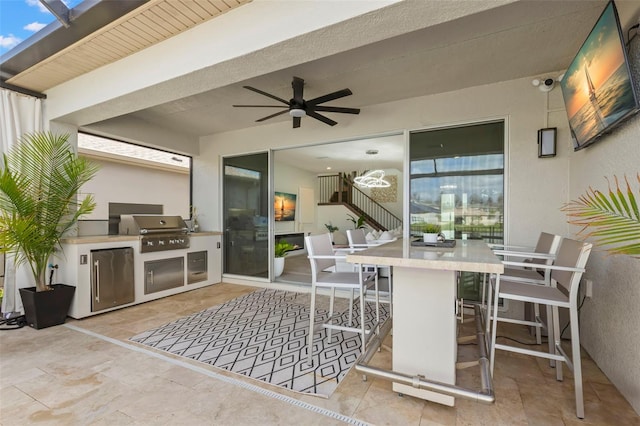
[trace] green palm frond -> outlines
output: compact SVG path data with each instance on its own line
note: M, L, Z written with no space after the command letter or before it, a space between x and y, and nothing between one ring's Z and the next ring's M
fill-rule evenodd
M625 175L626 193L621 189L618 179L615 175L615 191L611 186L611 182L607 179L609 190L607 195L590 187L586 192L576 200L569 202L560 209L567 213L569 223L582 227L578 233L584 238L594 238L595 245L606 246L606 250L613 254L625 254L640 258L640 212L637 200L640 196L640 187L635 196L628 180ZM636 177L640 185L640 172Z
M49 132L26 134L3 158L3 167L0 173L0 246L2 250L15 255L17 264L29 263L39 291L46 287L46 272L49 259L54 253L64 233L73 227L82 215L90 213L96 207L92 196L87 196L82 200L77 200L77 193L97 172L98 166L86 159L75 154L68 143L68 135L56 135Z

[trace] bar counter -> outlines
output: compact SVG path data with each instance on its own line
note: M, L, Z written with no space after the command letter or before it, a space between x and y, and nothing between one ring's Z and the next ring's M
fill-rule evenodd
M457 335L456 306L457 288L459 271L502 274L504 268L499 258L495 256L485 242L480 240L457 240L454 248L411 246L409 240L400 239L393 242L347 255L346 262L390 266L393 270L393 371L408 375L421 376L427 379L451 385L456 385ZM451 406L455 403L455 397L398 383L392 383L394 391Z
M502 273L504 269L501 261L493 253L486 243L481 240L456 240L456 245L452 248L410 246L409 241L404 239L399 239L392 242L347 255L347 261L352 263L373 264L401 267L407 267L425 269L437 269L459 271L491 273Z

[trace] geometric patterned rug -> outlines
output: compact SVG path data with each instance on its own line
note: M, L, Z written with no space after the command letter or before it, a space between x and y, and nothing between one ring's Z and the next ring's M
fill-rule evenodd
M309 324L309 294L278 290L264 289L237 298L132 337L132 341L205 363L258 380L299 392L329 397L361 354L361 342L358 333L332 331L332 342L328 341L326 328L317 328L314 335L313 368L307 365L307 339ZM328 317L328 310L316 308L316 324ZM345 324L348 320L348 302L343 304L344 312L334 313ZM372 304L366 303L365 320L369 324L374 315ZM354 322L359 324L359 303L354 303ZM388 315L386 305L380 304L381 323ZM318 305L324 299L329 297L317 296ZM336 298L336 311L340 307Z

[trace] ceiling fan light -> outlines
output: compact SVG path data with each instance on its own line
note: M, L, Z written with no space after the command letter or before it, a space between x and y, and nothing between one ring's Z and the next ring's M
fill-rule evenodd
M293 117L302 117L306 116L306 112L304 109L298 108L291 108L289 111L289 115Z

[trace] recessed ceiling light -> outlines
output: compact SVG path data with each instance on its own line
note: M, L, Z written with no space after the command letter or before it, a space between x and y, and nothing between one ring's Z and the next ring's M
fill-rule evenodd
M378 154L379 151L374 149L370 149L372 150L368 150L367 149L366 154L370 155L374 155Z
M331 170L332 169L331 166L327 166L326 169L327 170Z

